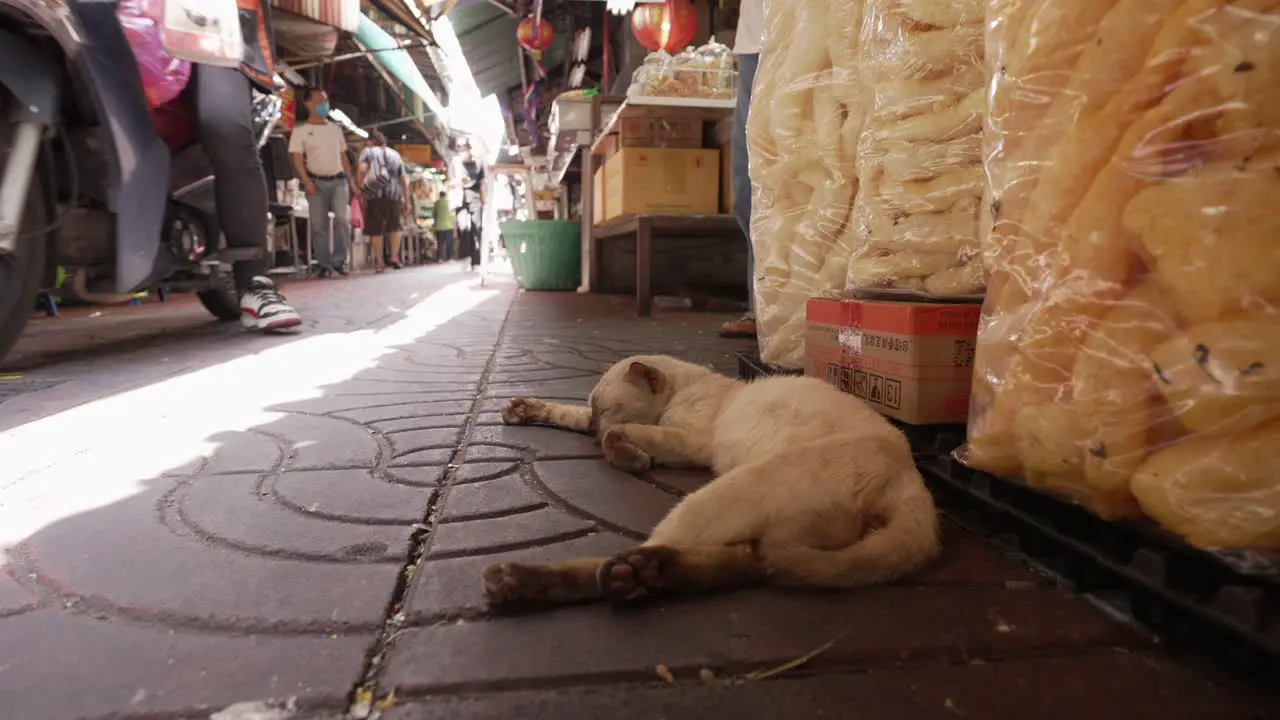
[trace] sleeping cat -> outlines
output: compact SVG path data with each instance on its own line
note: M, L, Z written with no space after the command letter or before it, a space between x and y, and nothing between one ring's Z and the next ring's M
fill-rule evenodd
M716 478L678 503L653 531L647 542L610 558L593 558L541 565L511 563L490 565L484 572L484 592L492 604L567 603L601 599L630 600L658 593L720 590L764 584L819 587L853 587L891 581L921 568L939 553L938 515L902 433L864 403L815 378L779 377L745 383L666 356L639 356L619 362L607 371L590 395L588 408L524 398L513 399L502 414L506 424L543 424L599 436L607 461L620 469L638 473L656 465L711 468Z

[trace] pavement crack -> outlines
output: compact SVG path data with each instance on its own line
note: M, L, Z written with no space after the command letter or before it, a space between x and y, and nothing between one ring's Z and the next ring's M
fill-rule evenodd
M399 573L374 641L366 656L361 675L348 694L347 716L359 720L373 716L378 707L381 675L385 668L396 639L408 626L406 610L412 597L418 572L429 555L436 527L450 490L455 483L460 462L466 452L478 416L483 410L483 403L503 345L514 302L510 297L507 308L487 361L476 385L471 404L451 452L438 488L431 493L421 519L414 523L405 560ZM391 688L386 695L394 695L395 689Z

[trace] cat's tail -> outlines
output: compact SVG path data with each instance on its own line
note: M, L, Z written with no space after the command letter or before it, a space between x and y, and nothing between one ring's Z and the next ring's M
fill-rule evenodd
M772 583L782 585L817 587L856 587L890 582L920 569L938 555L940 548L938 516L932 497L913 467L914 478L903 478L876 509L882 513L883 524L847 547L830 550L790 545L770 547L767 543L760 548Z

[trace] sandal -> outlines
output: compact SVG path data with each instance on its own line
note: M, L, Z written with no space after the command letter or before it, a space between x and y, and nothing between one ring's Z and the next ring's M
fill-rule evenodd
M757 334L757 329L755 317L749 314L738 319L726 322L721 327L719 336L729 338L749 338L754 339Z

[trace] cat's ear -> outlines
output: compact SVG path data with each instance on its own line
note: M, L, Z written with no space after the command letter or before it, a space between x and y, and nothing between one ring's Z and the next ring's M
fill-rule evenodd
M643 363L639 362L632 362L628 369L628 377L634 381L645 385L655 394L661 392L666 386L667 380L664 374L659 370Z

